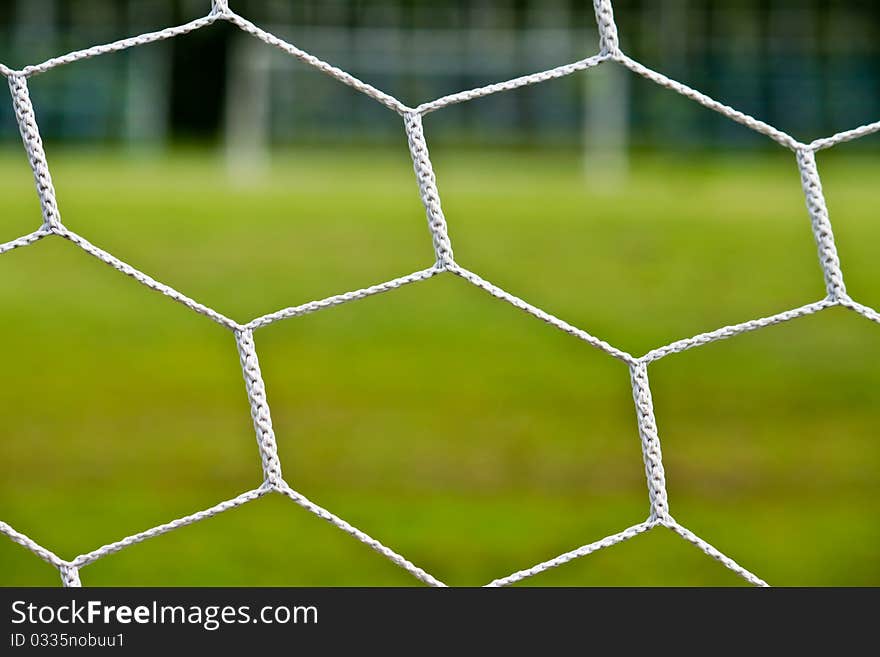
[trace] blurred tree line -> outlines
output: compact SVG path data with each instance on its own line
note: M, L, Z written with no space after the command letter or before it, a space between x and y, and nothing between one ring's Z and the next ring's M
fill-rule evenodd
M810 138L880 119L880 3L872 0L614 0L624 50L644 63L798 136ZM237 94L229 85L233 76L266 69L266 131L273 143L352 139L382 140L391 134L376 112L300 64L276 54L268 57L237 46L245 36L229 25L218 25L171 41L66 67L35 79L32 87L44 135L54 139L146 142L218 138ZM304 0L231 0L234 10L312 52L410 103L579 59L596 51L595 22L590 0ZM10 0L0 4L0 61L16 68L77 48L189 20L207 13L211 0ZM591 97L583 91L585 74L456 109L437 119L438 130L483 142L578 141ZM617 90L630 123L630 142L638 147L763 146L761 139L649 84L633 79ZM11 107L0 104L2 138L10 138Z

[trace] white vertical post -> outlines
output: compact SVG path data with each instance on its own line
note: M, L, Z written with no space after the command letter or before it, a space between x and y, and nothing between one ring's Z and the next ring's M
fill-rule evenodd
M708 44L700 45L701 27L692 32L689 27L689 17L695 17L700 21L704 21L707 14L706 7L699 4L688 5L688 0L664 0L658 4L654 18L657 30L658 62L668 74L677 79L688 78L688 49L706 49ZM657 117L661 117L662 129L658 136L667 144L677 144L681 147L688 148L697 134L693 129L691 113L667 110L665 105L659 104ZM659 96L663 92L655 91L657 102L664 103ZM684 107L687 103L682 103L682 109L691 109Z
M625 182L629 169L629 78L626 70L613 62L606 62L584 74L584 117L583 158L584 174L587 181L599 187L615 187Z
M227 82L227 94L225 104L225 125L224 130L225 152L228 176L236 182L252 180L265 172L269 164L270 122L270 104L271 50L261 43L245 35L236 35L231 44Z
M144 48L133 48L127 52L126 91L124 126L124 138L127 145L143 150L155 151L165 147L168 137L170 101L170 68L169 45L163 44ZM144 3L137 0L128 0L128 23L133 32L139 31L143 24L151 25L162 22L167 12L161 10L166 6L158 3Z
M584 75L584 133L583 140L585 177L590 184L600 188L615 187L624 181L628 172L629 112L629 88L627 71L612 62L607 62ZM598 30L600 51L613 56L620 53L619 40L611 0L593 0Z

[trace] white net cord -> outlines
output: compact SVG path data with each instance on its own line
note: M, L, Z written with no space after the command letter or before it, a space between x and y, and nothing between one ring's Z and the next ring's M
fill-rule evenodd
M880 324L880 313L851 299L847 294L815 158L815 152L880 131L879 121L807 143L646 67L621 51L611 0L594 0L600 47L599 53L574 63L438 98L414 108L256 26L233 11L227 0L213 0L208 16L177 26L75 51L17 71L0 63L0 74L7 78L22 139L32 169L41 206L42 225L33 232L0 245L0 254L36 243L52 235L64 238L118 271L229 329L236 341L262 465L262 482L258 487L209 508L135 534L66 561L1 520L0 532L58 569L64 586L80 587L80 570L93 562L145 540L209 518L272 493L282 495L360 541L428 585L444 587L443 583L387 546L297 492L283 479L267 394L256 351L254 332L269 324L368 297L446 273L460 277L494 297L628 364L648 487L649 512L646 521L489 583L492 587L512 584L593 552L610 547L662 525L749 582L760 587L768 584L673 519L670 510L661 447L648 376L649 364L669 355L819 312L837 305ZM219 20L227 21L247 33L376 100L402 117L419 189L433 244L435 261L430 267L386 282L280 310L242 324L156 280L96 246L63 225L28 86L28 78L77 61L170 38L205 27ZM762 134L795 153L825 283L823 299L767 317L747 321L669 343L636 357L511 294L456 263L423 128L422 116L454 104L552 79L613 62Z

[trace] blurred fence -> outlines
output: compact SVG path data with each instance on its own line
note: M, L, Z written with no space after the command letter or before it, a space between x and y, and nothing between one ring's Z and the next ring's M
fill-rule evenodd
M178 138L216 138L224 135L235 144L261 145L337 141L373 142L399 138L399 125L379 117L383 110L313 70L220 24L195 35L104 57L47 74L33 84L33 94L45 138L159 144ZM804 139L848 128L880 118L880 4L872 0L615 0L623 48L647 64ZM328 0L233 0L235 10L303 48L412 104L443 94L580 59L596 51L595 24L590 0L498 0L445 2ZM765 143L750 132L624 73L591 72L467 104L432 117L432 133L473 143L606 143L644 147L757 147ZM207 12L210 0L9 0L0 6L0 61L16 67L72 49L187 20ZM10 103L0 105L2 139L15 138Z

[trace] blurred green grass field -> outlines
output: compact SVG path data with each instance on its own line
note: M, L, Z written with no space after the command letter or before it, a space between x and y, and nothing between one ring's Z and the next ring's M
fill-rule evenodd
M642 521L649 509L626 366L446 274L402 289L261 329L255 333L287 482L451 585L481 584ZM128 279L59 238L0 255L0 341L5 347L0 414L0 518L66 558L216 503L260 484L260 466L233 338L226 330ZM672 340L819 300L825 292L793 156L634 156L632 175L620 186L585 172L575 153L442 149L433 152L456 257L463 266L637 356ZM649 369L666 464L671 511L680 522L774 585L880 584L880 385L880 327L846 310L835 309L666 358ZM404 143L395 151L304 150L277 156L265 177L230 180L217 158L196 150L153 159L49 149L61 211L68 227L163 282L239 320L406 274L433 263L430 240ZM125 550L82 569L86 585L405 585L417 582L351 538L281 497L272 496ZM526 581L536 585L724 585L741 583L733 574L666 530L659 529ZM842 149L818 159L850 293L862 303L880 307L878 160ZM0 157L1 242L38 227L39 208L24 155L14 150ZM56 585L57 571L6 539L0 541L0 584Z

